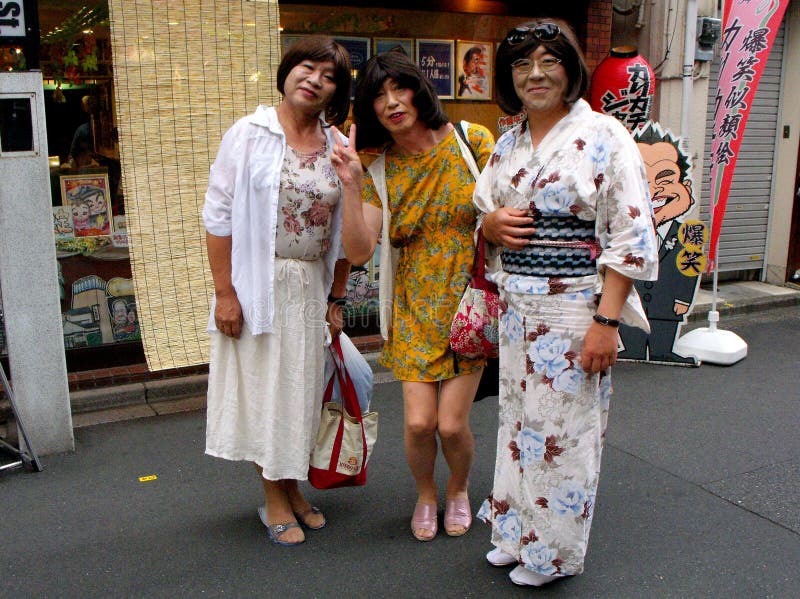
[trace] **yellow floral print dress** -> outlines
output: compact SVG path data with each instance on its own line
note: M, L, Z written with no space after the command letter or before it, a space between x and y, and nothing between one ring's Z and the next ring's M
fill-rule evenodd
M386 179L391 215L390 242L401 251L395 280L392 326L380 359L381 364L391 369L397 379L411 381L438 381L474 371L483 366L485 361L456 357L449 346L449 333L452 320L468 280L473 257L473 236L478 212L471 201L475 182L459 148L453 131L437 145L425 153L409 155L400 154L391 145L386 151ZM479 168L484 168L493 148L493 135L484 126L469 124L468 140L476 155ZM367 173L363 201L380 208L381 203L371 178Z

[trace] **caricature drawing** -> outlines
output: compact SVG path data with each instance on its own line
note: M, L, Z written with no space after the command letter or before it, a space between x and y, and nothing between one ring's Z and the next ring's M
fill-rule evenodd
M696 358L680 356L673 351L674 344L693 302L703 269L698 264L703 261L702 244L704 225L698 221L688 221L689 214L695 206L688 158L680 151L677 140L653 122L634 134L645 165L659 243L659 276L657 281L635 281L635 286L650 323L651 331L649 335L638 329L622 325L620 332L624 349L618 356L622 359L627 359L697 365ZM695 235L699 228L700 236L699 245Z

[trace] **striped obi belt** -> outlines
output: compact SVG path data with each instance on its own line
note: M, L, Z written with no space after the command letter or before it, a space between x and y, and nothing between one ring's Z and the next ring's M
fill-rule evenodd
M534 224L536 231L527 247L521 250L503 249L501 254L502 268L506 273L537 277L578 277L597 274L596 261L602 250L595 236L595 222L583 220L571 215L569 216L539 216Z

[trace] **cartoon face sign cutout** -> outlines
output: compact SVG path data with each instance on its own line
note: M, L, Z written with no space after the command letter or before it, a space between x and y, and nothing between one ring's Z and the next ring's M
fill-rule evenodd
M650 334L624 325L619 328L624 350L619 354L619 358L670 364L697 364L696 357L679 355L673 350L676 340L694 301L704 263L703 247L705 236L705 225L697 219L698 207L692 195L691 167L689 159L680 150L679 140L655 123L650 122L633 133L645 165L655 222L658 229L659 257L658 281L635 281L634 285L650 324Z
M681 157L676 146L668 142L646 143L639 142L637 145L644 161L651 195L651 199L657 226L673 220L687 213L694 204L691 179L688 177L686 165L681 169Z

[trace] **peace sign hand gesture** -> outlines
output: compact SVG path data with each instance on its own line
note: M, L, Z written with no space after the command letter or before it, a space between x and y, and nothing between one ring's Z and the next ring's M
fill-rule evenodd
M331 161L344 188L356 188L360 193L363 169L361 161L356 151L356 124L351 124L346 145L342 143L343 136L337 128L333 127L335 140L333 150L331 156Z

